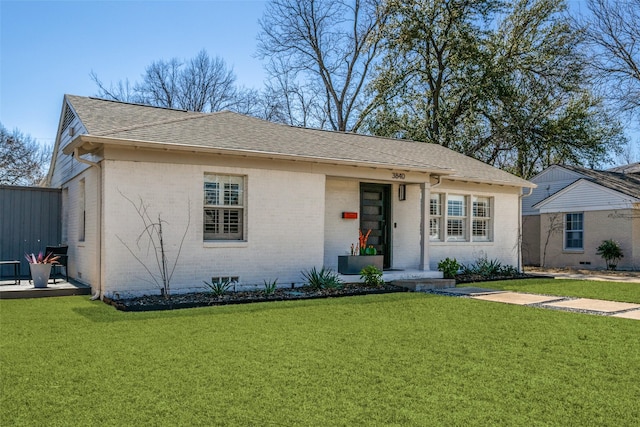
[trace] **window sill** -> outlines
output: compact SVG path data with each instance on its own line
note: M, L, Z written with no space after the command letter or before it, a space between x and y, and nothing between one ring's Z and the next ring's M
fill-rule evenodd
M565 249L567 248L563 249L563 253L570 254L583 254L585 253L584 249Z
M248 241L203 241L203 247L206 248L244 248L248 247Z

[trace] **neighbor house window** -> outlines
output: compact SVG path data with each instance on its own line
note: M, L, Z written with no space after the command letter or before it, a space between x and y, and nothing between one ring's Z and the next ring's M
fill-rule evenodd
M472 233L472 237L474 241L489 241L490 239L491 214L490 203L490 198L486 197L473 197L473 210Z
M467 215L466 197L462 195L448 195L447 200L447 240L456 241L465 240Z
M565 250L583 250L583 213L567 213L565 216Z
M204 240L242 240L244 236L244 178L240 176L236 176L205 174L204 185Z
M436 194L431 194L430 199L430 214L429 235L431 240L441 240L441 233L440 235L442 216L442 194Z

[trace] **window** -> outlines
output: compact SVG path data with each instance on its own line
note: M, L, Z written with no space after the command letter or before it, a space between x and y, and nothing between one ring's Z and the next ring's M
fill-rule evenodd
M490 239L491 212L490 207L490 198L486 197L473 197L473 211L472 236L474 241L489 241Z
M441 240L440 234L442 214L442 194L431 194L430 199L430 214L429 235L431 240Z
M565 250L583 250L583 213L567 213L565 217Z
M81 243L85 241L86 229L86 198L85 179L81 179L79 183L79 198L78 202L79 204L79 208L78 212L79 214L78 223L79 227L78 232L78 239Z
M232 176L205 174L204 185L204 240L242 240L244 237L244 178L240 176Z
M466 197L462 195L448 195L447 200L447 240L456 241L465 240L466 232L466 220L467 216L466 211Z

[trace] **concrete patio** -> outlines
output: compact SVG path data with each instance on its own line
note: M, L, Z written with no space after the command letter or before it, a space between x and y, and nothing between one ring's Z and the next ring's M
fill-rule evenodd
M31 282L27 279L20 279L19 284L15 284L14 278L3 278L0 282L0 299L34 298L45 297L81 295L91 295L91 287L75 282L68 282L63 279L56 279L56 283L53 283L53 279L50 279L47 288L35 288Z

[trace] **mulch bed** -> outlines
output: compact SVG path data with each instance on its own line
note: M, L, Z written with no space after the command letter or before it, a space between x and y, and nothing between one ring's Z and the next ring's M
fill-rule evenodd
M262 290L248 291L228 292L221 296L216 296L209 292L203 292L180 294L175 294L167 298L160 295L147 295L139 297L115 299L104 297L103 301L122 311L154 311L236 304L243 304L276 301L303 300L375 294L407 292L407 289L387 284L374 287L359 283L343 285L340 289L326 289L316 290L306 286L294 288L278 288L273 294L267 295Z

